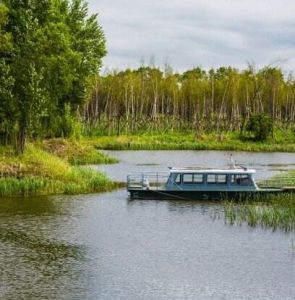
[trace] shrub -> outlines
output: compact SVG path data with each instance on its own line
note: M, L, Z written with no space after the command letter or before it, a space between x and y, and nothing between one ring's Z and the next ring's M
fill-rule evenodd
M273 122L270 116L266 114L254 114L256 115L251 115L246 125L246 131L250 133L254 140L259 141L263 141L265 140L272 134L273 130Z

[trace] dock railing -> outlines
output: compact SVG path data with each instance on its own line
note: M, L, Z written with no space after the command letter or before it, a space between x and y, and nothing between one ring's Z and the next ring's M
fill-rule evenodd
M160 189L165 186L167 182L169 177L169 173L167 172L157 172L159 173L151 172L145 172L143 173L135 173L127 175L127 189L141 189L139 190L148 189L156 190Z

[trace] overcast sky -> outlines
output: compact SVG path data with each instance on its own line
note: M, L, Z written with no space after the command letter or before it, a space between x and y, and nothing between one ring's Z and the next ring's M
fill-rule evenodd
M281 66L285 71L295 71L295 0L289 0L151 0L88 0L91 13L99 13L99 21L106 35L108 54L104 61L104 67L112 69L137 68L143 60L146 64L153 62L158 66L162 66L167 63L177 70L181 71L198 66L206 68L230 65L240 68L245 68L248 62L253 63L258 67L272 64Z

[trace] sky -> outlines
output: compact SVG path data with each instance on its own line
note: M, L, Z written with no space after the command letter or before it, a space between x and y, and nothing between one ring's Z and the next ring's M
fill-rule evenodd
M143 64L163 67L168 64L175 70L181 72L198 66L208 69L212 67L231 66L241 69L246 68L248 64L255 65L257 69L266 66L279 66L286 72L295 72L295 0L289 0L150 0L88 0L90 13L99 13L98 18L106 37L108 54L103 61L103 69L115 69L136 68Z

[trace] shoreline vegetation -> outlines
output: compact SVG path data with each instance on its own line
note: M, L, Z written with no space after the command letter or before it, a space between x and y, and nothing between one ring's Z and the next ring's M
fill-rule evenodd
M102 173L96 171L86 166L79 166L78 164L88 165L86 164L115 163L117 160L98 151L91 146L81 142L59 139L47 141L27 144L26 151L21 155L16 155L12 147L0 147L0 196L22 196L41 195L64 194L79 194L101 192L109 191L120 186L120 184L111 181Z
M232 148L238 138L237 134L222 134L224 140L218 141L218 134L203 135L203 139L199 140L191 133L184 134L178 133L162 134L156 133L149 134L126 136L104 136L95 138L67 139L52 139L28 143L25 152L21 155L16 155L12 146L0 146L0 197L69 194L80 194L110 191L123 186L123 183L113 182L102 173L96 171L86 166L93 164L105 164L118 163L117 159L99 151L98 149L121 150L226 150L267 151L294 151L295 145L291 143L291 134L284 134L285 143L280 140L283 136L277 135L275 140L270 140L264 143L243 142ZM280 195L252 201L240 202L223 201L225 223L232 225L239 225L246 224L252 227L260 226L264 228L280 229L289 232L295 230L295 195ZM293 186L295 179L295 171L289 171L281 177L278 175L270 179L271 184L278 182ZM278 141L282 142L281 146Z
M240 133L238 132L216 132L200 134L197 134L191 131L177 132L170 132L166 133L156 132L128 135L97 136L88 139L89 143L93 145L100 150L213 150L236 151L267 152L295 152L295 133L290 130L276 130L274 133L274 137L261 142L241 138Z
M295 140L293 131L286 131L275 130L273 137L263 142L255 142L251 140L242 140L238 132L207 133L197 135L191 131L183 132L170 132L164 133L154 132L132 135L87 137L64 139L60 138L40 140L28 143L24 153L17 156L12 146L0 146L0 196L17 196L88 193L109 191L123 184L110 181L105 175L84 166L94 164L107 164L118 163L117 159L109 156L99 150L215 150L238 151L259 151L272 152L276 151L289 152L295 152Z

